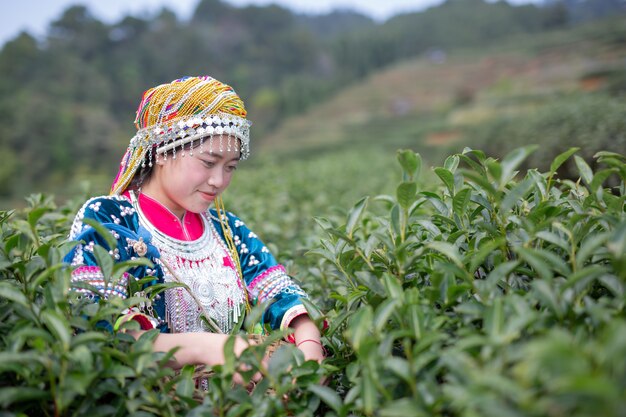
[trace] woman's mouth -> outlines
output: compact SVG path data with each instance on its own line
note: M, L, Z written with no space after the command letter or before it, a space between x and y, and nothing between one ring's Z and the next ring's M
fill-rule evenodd
M215 198L217 194L215 193L211 193L207 192L199 191L200 197L207 201L213 201Z

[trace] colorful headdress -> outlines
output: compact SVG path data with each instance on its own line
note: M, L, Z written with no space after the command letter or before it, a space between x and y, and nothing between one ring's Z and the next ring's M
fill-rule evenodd
M186 144L200 140L202 145L205 140L213 141L213 136L220 136L219 146L231 146L231 140L223 141L223 137L239 139L242 160L249 156L249 129L251 124L246 118L246 112L243 102L231 87L209 76L198 77L184 77L155 87L145 92L137 110L135 124L138 130L136 134L131 140L128 149L121 162L120 169L112 185L110 193L118 195L125 191L138 169L147 165L151 166L155 155L171 151L175 155L177 146L182 150Z

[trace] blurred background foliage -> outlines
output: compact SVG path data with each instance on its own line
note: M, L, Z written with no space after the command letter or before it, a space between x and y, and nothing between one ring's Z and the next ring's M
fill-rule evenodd
M524 142L542 143L548 151L528 161L531 166L547 162L565 146L578 145L587 158L599 149L623 152L625 147L623 94L626 89L624 2L620 0L548 0L539 5L514 6L502 1L450 0L421 12L398 15L382 23L348 9L324 15L301 15L276 5L236 7L219 0L200 0L190 21L182 21L168 8L151 18L127 17L112 25L101 22L84 6L70 7L50 25L46 36L38 40L24 32L3 46L0 57L0 208L24 206L23 197L31 192L50 191L65 199L79 194L81 181L88 180L97 193L105 193L133 130L132 120L140 95L146 88L186 75L209 74L234 86L247 104L253 127L254 151L269 158L305 160L348 150L362 152L369 158L402 147L418 150L429 162L472 143L497 156ZM382 189L361 189L363 193ZM251 168L264 169L261 163Z

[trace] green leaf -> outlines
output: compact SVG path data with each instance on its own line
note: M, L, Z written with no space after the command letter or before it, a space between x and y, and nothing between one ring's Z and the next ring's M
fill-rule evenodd
M363 404L364 410L367 415L372 415L375 408L378 402L378 397L376 387L376 382L371 372L366 368L362 374L361 382L362 386L361 395L361 399L363 400Z
M371 272L366 270L367 271L355 271L355 276L359 284L361 284L368 288L372 292L380 296L386 296L387 294L385 288L381 283L379 279L376 275Z
M440 196L434 193L426 192L421 192L425 197L433 206L439 213L445 216L449 216L449 210L445 203L442 201Z
M353 232L357 223L361 217L367 205L369 197L364 197L355 204L349 213L348 218L346 225L346 232L348 236L352 238Z
M626 156L618 153L607 151L598 151L594 156L594 158L599 159L601 163L603 158L612 158L620 160L625 163L626 163Z
M439 229L432 221L425 219L420 219L415 223L420 225L426 230L434 237L440 236L442 232Z
M6 369L12 369L17 366L25 370L28 369L28 365L34 363L39 363L43 362L47 360L40 352L32 351L28 351L24 352L0 352L0 371L4 371Z
M0 388L0 405L6 409L10 408L9 406L17 404L23 404L23 407L32 406L32 402L34 401L46 399L50 397L50 393L48 391L36 388L21 386L16 387L6 387Z
M195 369L195 365L185 365L180 371L181 378L176 387L176 394L182 397L192 398L195 388L195 381L193 376Z
M626 253L626 222L622 221L612 234L609 239L607 246L608 250L617 258L624 258L624 254Z
M502 169L502 174L500 178L500 188L498 189L503 189L506 185L512 178L514 174L514 172L527 156L533 152L538 148L538 145L531 145L520 148L514 150L508 154L503 158L501 163Z
M459 163L459 156L457 155L452 155L448 157L447 157L445 161L444 162L444 168L453 173L455 172L458 167Z
M495 199L497 198L497 191L493 186L488 180L484 174L474 171L473 171L463 169L458 171L463 175L465 179L476 184L478 190L483 190L489 196Z
M613 174L618 174L619 170L616 168L612 168L608 169L598 170L594 175L589 187L592 193L596 193L597 190L602 187L603 184L606 180L609 177Z
M108 283L108 280L111 278L113 270L114 262L112 257L107 250L102 247L98 245L94 245L93 252L96 259L97 263L101 270L103 274L105 282Z
M489 173L493 179L494 179L499 183L500 183L502 175L502 167L500 163L496 160L492 158L488 158L485 162L485 164ZM499 187L502 188L504 187Z
M44 310L41 314L41 318L42 320L50 331L56 338L57 340L61 342L64 349L64 351L68 351L70 344L71 333L68 322L61 315L55 311L51 310Z
M89 218L84 218L82 221L96 230L97 233L104 239L108 246L107 250L111 250L117 247L117 241L112 234L111 231L99 222L93 219Z
M316 323L322 320L323 320L324 316L316 305L308 299L306 298L302 298L300 299L307 311L307 313L311 320Z
M387 358L386 358L383 365L387 369L388 369L398 376L408 384L414 384L415 380L411 374L411 364L406 359L399 357L392 356Z
M383 282L387 293L389 298L398 299L402 300L404 293L402 286L398 278L388 273L383 276Z
M450 194L450 195L454 195L455 184L454 183L454 174L448 170L444 168L440 167L435 167L434 171L439 178L440 178L447 188Z
M338 394L332 389L328 387L319 385L309 385L307 388L310 392L317 396L325 403L334 410L337 414L341 415L342 401Z
M564 250L570 252L570 245L569 241L565 239L560 235L556 233L548 231L541 231L536 233L536 237L545 241L551 243Z
M461 217L465 212L471 196L471 189L468 188L464 188L458 192L453 198L453 210L457 215Z
M554 312L559 319L563 316L563 311L552 288L548 282L541 280L535 280L532 284L533 287L538 299L542 302L543 305L547 307Z
M582 178L585 182L586 184L590 185L593 179L593 173L591 169L584 159L580 157L576 155L575 154L574 159Z
M485 322L484 327L488 335L493 339L498 339L502 332L504 325L504 319L505 321L503 310L502 299L501 297L497 297L493 300L493 304L486 309L485 314Z
M395 204L392 208L390 215L392 229L393 233L397 236L400 236L401 232L400 219L400 209L399 205Z
M606 243L609 237L609 233L600 233L596 234L592 234L584 238L580 245L580 248L576 254L576 266L580 269L587 261L591 262L594 255L598 255L598 253L594 253L598 250L598 248ZM601 255L604 257L604 254Z
M80 333L71 338L71 344L72 348L85 344L96 343L101 343L105 342L108 338L104 333L100 332L92 331Z
M359 308L349 320L348 327L346 331L346 336L356 350L359 350L364 341L370 340L370 329L372 328L373 320L373 312L371 306L367 305Z
M553 277L552 269L548 263L546 263L542 256L538 254L536 250L520 247L515 247L514 249L520 256L523 259L544 279L551 280Z
M515 204L523 200L526 196L532 189L534 185L534 181L529 176L522 181L516 185L510 190L506 193L504 198L501 203L500 208L500 213L505 213L509 211Z
M394 299L387 299L377 307L374 316L374 328L376 332L381 333L385 327L386 328L388 324L389 318L396 310L400 303L398 299L392 298Z
M2 297L17 303L25 307L29 308L30 306L29 300L26 297L16 286L8 282L0 282L0 297Z
M483 263L487 256L493 253L499 246L503 244L505 238L497 238L499 239L482 241L480 247L477 251L472 252L468 252L465 257L466 264L469 259L469 272L474 273L479 266Z
M420 173L421 165L421 156L418 154L410 150L398 150L397 155L398 160L402 167L404 172L409 179L413 180L418 178Z
M462 152L462 155L473 155L477 158L479 162L483 163L485 161L486 157L485 153L483 151L477 150L472 149L468 147L465 147Z
M377 415L381 417L426 417L432 415L422 410L419 404L415 399L407 398L401 398L384 404L384 405L379 411Z
M580 292L595 279L606 273L606 268L600 265L591 265L577 271L568 277L567 281L563 287L563 290L573 287L575 288L576 292Z
M550 171L551 173L555 173L562 164L575 153L581 148L575 147L573 147L568 150L558 155L553 161L550 166Z
M464 269L464 265L463 264L457 247L456 246L446 242L442 242L434 241L435 242L430 242L425 246L431 249L444 255L454 262L459 268Z
M27 220L31 227L34 229L36 228L38 220L47 212L51 210L47 207L37 207L33 209L28 213Z
M415 200L416 195L417 191L417 184L414 182L403 182L397 187L396 194L399 205L405 210L408 210L411 205Z

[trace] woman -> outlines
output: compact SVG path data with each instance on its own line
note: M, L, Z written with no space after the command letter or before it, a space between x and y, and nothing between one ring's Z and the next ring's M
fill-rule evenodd
M261 325L267 329L294 329L290 339L304 354L305 359L320 361L324 358L318 329L308 316L300 298L308 297L290 278L254 233L239 218L221 209L220 195L227 188L240 161L249 156L249 127L243 102L231 87L207 76L181 78L146 91L138 108L135 122L138 132L131 140L109 195L88 200L79 211L71 229L70 238L81 242L70 253L66 259L76 266L71 277L75 285L86 297L128 296L129 280L154 277L149 284L166 283L180 284L159 294L141 311L130 311L116 323L116 327L128 320L137 320L143 330L158 328L162 331L153 343L156 351L165 351L178 347L175 367L190 364L216 365L224 362L223 348L229 333L238 329L251 305L262 303L266 306ZM147 257L155 267L133 267L115 285L105 285L105 276L96 261L96 245L107 247L106 240L84 219L92 219L109 229L117 242L117 247L109 252L119 261ZM240 354L249 342L239 337L235 344L235 354Z

